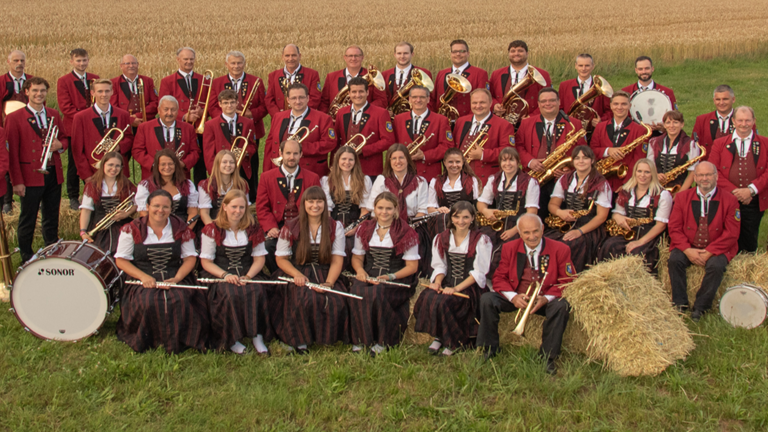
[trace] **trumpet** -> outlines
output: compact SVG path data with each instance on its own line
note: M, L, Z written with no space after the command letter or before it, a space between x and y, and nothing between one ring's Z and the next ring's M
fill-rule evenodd
M411 110L410 104L407 98L412 87L417 86L426 87L431 93L434 89L434 84L428 75L417 68L413 67L411 71L411 78L409 82L398 90L390 102L388 109L392 117Z
M463 152L463 156L467 164L468 163L472 162L468 155L470 152L476 148L482 149L487 142L489 137L485 127L467 147Z
M52 154L51 147L53 142L57 137L59 129L58 126L54 126L51 124L49 124L49 128L46 136L43 143L43 153L40 160L42 165L40 169L36 170L39 173L44 174L48 174L47 167L50 161ZM51 119L48 121L52 123Z
M674 195L679 191L681 185L675 185L670 187L666 187L668 184L687 171L689 167L706 157L706 149L699 144L698 138L695 132L692 137L697 147L699 147L701 154L678 167L677 167L665 173L666 179L662 184L668 192Z
M440 106L438 113L448 118L449 121L453 123L458 119L459 114L456 108L450 105L451 100L455 97L456 94L466 94L472 91L472 85L465 77L459 74L447 74L445 80L449 87L447 91L440 97Z
M529 109L529 105L520 94L535 83L537 83L543 87L546 87L546 80L536 68L529 65L526 76L520 81L509 89L503 98L502 105L505 111L501 117L514 125L518 125L522 118L528 117Z
M394 286L408 288L412 287L409 285L404 283L394 282L386 280L381 280L377 278L371 277L367 277L366 282L373 284L377 284L377 283ZM356 279L356 275L354 273L347 271L343 271L342 275L350 279Z
M360 133L356 134L349 138L349 140L344 144L353 148L355 152L359 154L362 149L367 143L370 138L376 133L372 131L366 138ZM357 145L353 142L359 137L362 141Z
M144 93L144 86L143 79L139 77L137 85L137 90L139 98L139 103L143 122L147 121L146 105Z
M240 114L242 116L244 116L246 112L249 108L252 102L254 94L255 94L261 81L257 76L253 87L253 88L250 93L245 102L244 103L243 108Z
M239 136L235 137L232 143L231 152L235 155L236 159L236 167L239 169L246 155L247 151L246 151L248 143L252 130L248 132L247 137ZM243 141L242 147L238 147L238 143L239 139Z
M207 92L204 105L203 106L203 112L198 125L196 128L196 134L204 134L204 124L207 118L212 85L213 77L213 72L209 70L206 70L203 75L201 85L198 94L197 101L195 104L196 107L200 107L200 105L204 89L207 87Z
M114 151L117 147L122 139L126 131L130 126L130 124L121 130L118 128L113 128L107 131L105 135L91 153L91 158L97 161L92 164L93 168L98 169L101 162L101 158L107 153ZM111 139L110 135L115 132L119 133L117 137Z
M632 228L647 224L653 222L654 218L650 217L648 218L630 219L626 221L630 228L629 230L625 229L616 223L613 219L609 219L606 223L606 229L610 237L611 236L623 236L625 240L630 241L634 240L637 233Z
M329 109L329 115L334 119L339 109L350 104L351 102L349 95L349 90L348 86L344 86L335 97ZM385 91L386 84L381 73L373 65L369 65L368 72L367 74L363 76L368 82L369 87L373 86L380 91Z
M514 321L518 323L513 331L513 333L518 336L523 336L525 331L525 325L534 305L535 305L542 288L543 281L547 278L548 272L545 272L543 276L540 280L533 283L527 288L526 295L529 297L528 304L524 310L519 309ZM520 316L522 311L522 317Z
M516 206L514 210L494 210L494 217L498 220L491 220L486 217L482 212L477 212L476 218L479 226L490 226L493 230L497 232L501 231L504 227L504 218L511 216L515 216L519 213L520 201L519 199Z
M621 163L614 165L616 161L611 157L607 157L597 162L596 167L598 171L601 174L607 177L614 174L621 179L627 176L628 170L628 166ZM637 147L647 140L652 135L652 129L644 123L640 123L646 130L646 134L634 140L634 141L627 145L620 147L621 157L619 160L623 159Z
M176 151L176 154L177 158L181 160L184 156L185 155L185 151L181 149L184 147L185 143L183 141Z
M290 140L297 141L301 143L313 132L319 127L316 125L310 130L305 126L300 127L297 131L286 139L286 141ZM281 165L283 158L281 155L280 157L271 159L272 163L277 166Z
M130 195L98 222L93 229L88 232L88 236L92 237L99 231L104 230L109 228L117 221L115 218L118 212L122 211L126 211L134 206L133 197L134 199L135 194L133 191Z
M554 228L559 228L561 233L566 233L571 230L576 221L580 218L589 214L594 206L595 200L591 200L588 208L584 210L578 210L572 212L572 216L577 220L573 222L567 222L562 219L554 214L550 214L544 221L549 227Z
M434 136L434 132L428 137L426 137L422 134L418 135L416 139L411 143L407 147L410 155L414 155L420 148Z

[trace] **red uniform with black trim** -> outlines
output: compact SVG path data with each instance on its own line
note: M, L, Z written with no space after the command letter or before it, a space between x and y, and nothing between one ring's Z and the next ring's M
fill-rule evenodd
M6 101L19 101L24 103L28 103L28 99L22 90L18 93L15 92L15 86L13 78L9 72L8 72L0 76L0 126L4 125L5 120L4 107ZM33 75L27 74L25 72L25 80L35 77Z
M528 171L528 164L534 159L546 158L554 150L565 142L568 135L571 131L577 131L582 130L582 124L578 119L571 117L564 117L560 112L555 119L551 149L547 152L545 125L546 127L546 121L541 115L533 116L526 118L521 121L520 126L516 133L515 143L515 147L519 154L524 168ZM587 145L583 137L577 141L576 145ZM566 153L570 156L573 148Z
M707 154L703 160L709 160L715 140L727 136L732 136L735 129L732 113L730 118L728 132L724 134L720 129L720 123L716 110L709 113L697 116L693 130L693 133L697 134L699 141L699 145L706 149ZM753 134L757 133L756 124L753 128Z
M280 68L270 73L268 77L268 85L265 98L265 102L269 115L272 116L281 111L290 110L283 89L292 83L285 78L284 68ZM313 109L318 109L320 103L322 87L320 81L319 74L316 70L300 65L295 73L294 78L294 83L301 83L308 87L309 93L309 101L308 106Z
M411 80L411 76L415 68L418 69L422 74L426 74L432 80L432 75L430 71L418 66L412 65L407 76L404 76L404 79L400 86L397 85L397 81L399 77L399 69L394 67L383 72L383 77L386 84L385 90L387 105L387 109L396 95L399 89L407 85Z
M558 298L562 297L563 285L572 281L576 275L575 268L571 259L571 250L567 245L559 241L542 237L542 249L539 255L539 270L542 275L547 272L547 277L543 280L540 295L551 295ZM493 290L498 293L509 292L516 292L524 295L530 283L520 283L522 278L527 258L524 240L519 238L503 245L501 253L501 261L493 276Z
M718 172L718 178L717 187L732 193L734 189L745 187L752 182L759 192L753 199L758 198L760 212L768 210L768 191L764 191L768 184L768 172L766 168L768 161L768 138L752 133L751 150L747 155L747 162L743 168L744 180L744 185L735 184L739 177L735 161L738 155L736 145L733 141L732 135L719 138L714 142L709 159L716 167Z
M352 120L351 105L343 107L338 111L335 121L335 129L337 133L337 148L346 144L349 138L359 133L366 137L374 133L359 153L361 167L363 174L371 176L380 175L383 171L383 154L395 141L395 135L389 112L385 109L371 105L369 102L363 110L359 123L355 125ZM357 139L353 144L357 145L361 140Z
M514 79L511 80L510 65L496 70L491 74L490 83L490 88L493 98L493 105L502 104L505 96L508 91L514 84ZM535 82L531 86L524 90L520 96L528 103L529 108L528 115L534 116L539 114L538 103L538 93L544 87ZM540 67L535 67L541 74L545 80L547 88L552 85L551 79L549 73ZM534 66L528 65L529 68Z
M560 109L568 113L574 103L578 98L579 85L578 78L574 78L560 83L558 92L560 99ZM587 104L598 114L600 121L606 121L612 119L612 112L610 108L610 97L600 95ZM586 88L584 92L589 91Z
M504 147L515 147L515 133L514 126L505 120L495 115L490 115L489 119L485 122L482 130L485 130L488 135L488 140L483 148L483 155L482 160L472 160L470 164L476 174L481 180L481 184L485 184L489 176L500 171L498 160L499 154ZM455 133L456 145L463 153L476 137L470 134L474 116L475 115L471 114L458 119L454 131Z
M605 151L609 148L615 148L622 147L632 142L637 138L645 135L646 131L642 126L634 121L628 116L622 124L621 132L615 131L613 118L607 121L598 123L593 133L590 145L596 156L597 160L603 159ZM647 149L647 142L636 147L631 153L624 157L621 161L617 161L614 165L621 163L628 166L628 175L622 180L615 176L611 176L607 178L612 190L616 192L624 183L630 179L636 160L646 157Z
M108 127L104 127L102 119L93 106L75 115L73 125L71 142L73 158L77 168L78 177L85 180L93 175L97 171L92 165L98 161L90 156L109 129L116 128L123 130L130 124L130 116L127 111L115 107L111 110ZM133 140L132 128L128 127L124 132L117 151L124 156L131 151ZM130 176L129 165L124 157L123 171L126 176ZM102 159L105 153L100 153L98 160ZM114 138L118 134L114 133L110 136Z
M231 134L228 122L221 115L206 122L203 137L203 155L207 172L211 173L214 160L217 154L223 150L231 150L234 138ZM242 160L242 167L247 178L250 179L252 174L251 169L251 157L257 150L257 143L253 136L254 127L251 119L244 117L238 115L235 124L236 132L236 136L246 137L250 134L246 151L247 153ZM241 139L237 142L242 149Z
M346 68L327 74L322 91L319 110L325 113L329 112L330 107L338 93L347 85L346 76ZM387 109L386 93L377 89L373 86L369 86L368 102L372 105ZM357 76L361 77L365 76L369 71L363 67Z
M187 85L186 81L178 70L176 72L163 78L160 83L159 94L159 98L169 95L174 97L178 101L179 105L177 120L181 121L183 117L198 100L199 92L204 77L199 73L193 71L191 79L192 85L191 93Z
M9 155L9 161L13 161L8 168L12 185L23 185L27 187L45 186L45 175L36 171L42 167L41 158L43 154L43 143L48 129L40 129L34 115L28 107L16 111L8 115L6 119L5 130ZM62 149L51 153L50 163L54 163L58 185L63 182L62 166L59 152L67 149L68 144L65 139L62 143ZM48 128L55 126L60 127L61 122L58 111L51 108L45 107Z
M4 179L9 170L9 155L6 146L0 145L0 179ZM0 196L4 196L7 192L7 188L6 181L0 181ZM4 143L7 142L7 139L5 131L2 126L0 129L0 143Z
M302 157L300 163L302 168L313 172L321 177L329 172L327 155L335 149L337 144L336 135L331 117L323 112L309 108L307 113L302 120L299 127L307 127L311 132L307 138L302 142ZM272 119L270 131L266 141L264 154L263 173L276 167L270 159L279 157L279 149L280 143L289 137L289 133L291 110L277 113ZM317 129L313 130L316 125Z
M110 100L111 105L127 111L134 118L142 118L139 96L132 96L129 83L125 79L123 75L119 76L111 79L113 86L113 94ZM154 119L158 112L158 104L159 98L152 78L139 74L136 78L138 87L138 80L141 79L143 83L146 115L147 121Z
M709 202L708 225L709 244L705 249L715 256L724 254L730 262L738 252L738 239L740 232L740 217L738 200L728 191L718 186L715 194ZM670 239L670 251L677 249L683 252L694 245L701 214L701 203L696 187L678 193L675 197L667 228Z
M453 67L439 71L434 82L434 90L430 95L430 110L438 112L441 105L440 98L449 89L446 79L446 75L453 73ZM486 70L470 65L461 74L470 82L472 89L485 88L489 88L488 74ZM450 103L458 112L460 117L471 114L470 93L464 94L455 94Z
M280 168L274 168L262 174L256 200L256 212L259 223L265 232L282 225L285 210L288 203L289 195L292 191L288 189L285 176ZM297 209L300 204L302 195L305 190L312 186L320 186L320 179L315 173L299 167L298 173L294 181L294 198Z
M151 176L155 154L166 147L176 152L180 149L186 153L181 160L184 164L184 171L187 178L189 178L189 171L196 163L200 156L200 150L197 144L197 136L193 126L185 122L175 121L175 136L172 142L166 144L163 127L159 118L143 123L139 126L133 143L132 156L138 161L142 168L142 180L146 179Z
M428 115L422 121L419 133L426 137L435 134L420 148L424 154L424 159L418 161L414 160L418 175L425 178L428 183L442 172L442 162L445 152L450 148L455 147L454 141L449 122L447 118L429 109ZM412 112L407 112L396 116L394 121L395 137L395 142L409 144L413 142L418 135L413 135L413 122Z
M653 89L657 90L662 92L668 96L672 105L673 109L677 109L676 99L674 93L672 89L659 84L654 81L653 84ZM632 95L638 90L639 86L637 80L631 85L623 88L622 91L626 92Z
M238 94L238 101L237 114L241 113L245 102L259 79L256 91L252 98L249 109L251 113L254 126L254 139L259 140L265 136L265 129L262 121L267 114L267 108L265 102L265 89L263 81L255 76L245 73ZM218 98L219 93L225 89L235 89L232 82L228 74L214 79L212 83L211 92L211 98L209 102L209 110L211 118L215 119L221 115L222 111L219 105Z
M75 75L74 70L69 73L59 78L57 82L57 97L58 107L63 116L62 128L59 134L63 137L73 137L73 128L74 116L78 113L92 106L91 101L90 86L92 81L100 76L86 72L86 80L89 82L87 90L82 80Z

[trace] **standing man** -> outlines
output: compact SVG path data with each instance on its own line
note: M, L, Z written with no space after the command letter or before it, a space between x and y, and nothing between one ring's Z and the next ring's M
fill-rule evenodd
M700 288L697 293L691 316L693 321L698 321L704 313L710 309L728 263L738 253L738 237L740 229L740 220L739 201L730 193L717 186L718 174L715 165L710 162L702 161L695 168L694 177L697 187L682 191L675 196L673 208L669 219L668 228L670 243L669 273L672 290L672 301L679 310L686 310L689 306L686 269L691 265L705 267L705 274Z
M510 89L522 81L525 80L529 72L529 68L534 66L528 65L528 48L527 43L521 40L515 40L510 43L508 47L508 57L510 66L495 70L491 75L490 86L494 101L494 105L493 112L498 116L503 116L505 112L503 105L504 97ZM551 86L551 81L549 73L541 68L536 68L544 79L545 86L535 81L530 86L518 93L520 97L526 101L528 105L528 112L527 116L536 116L538 113L538 96L539 92L542 88Z
M296 83L303 83L309 90L309 101L308 106L313 109L318 109L320 102L322 89L317 71L306 67L301 64L301 54L298 46L294 44L288 44L283 48L282 57L284 64L284 68L275 70L269 74L268 81L268 86L265 101L269 115L273 116L279 112L290 109L287 99L287 90L290 85Z
M158 94L155 88L153 79L147 76L138 74L139 66L138 59L129 53L122 57L120 64L121 75L112 79L113 87L113 94L110 103L119 108L128 111L132 118L131 126L136 129L143 122L142 109L140 104L139 89L140 84L143 84L143 92L145 105L146 121L154 119L158 111Z
M410 144L420 137L429 138L422 146L410 155L415 164L418 175L425 178L428 182L441 174L442 162L445 152L450 148L455 146L450 126L447 118L428 109L428 104L430 92L426 87L414 86L409 93L408 98L412 111L395 116L394 126L396 142Z
M364 77L370 72L362 66L364 58L363 50L359 46L353 45L345 49L344 59L347 68L327 74L322 91L319 109L320 111L334 115L336 113L331 113L330 109L339 92L344 89L352 78L359 77ZM375 88L369 94L368 103L383 108L387 107L386 93Z
M568 113L576 100L577 100L591 89L594 84L592 73L595 66L593 58L589 53L583 53L576 56L575 67L578 77L561 82L559 87L560 109ZM609 120L612 116L610 108L610 98L604 95L599 95L592 100L587 102L586 106L592 108L597 115L588 120L582 124L582 127L587 129L590 137L592 132L599 122Z
M713 99L716 110L706 114L698 115L692 132L699 136L699 144L706 149L707 155L704 160L709 160L710 155L712 150L712 146L716 139L726 136L733 135L735 128L733 117L734 112L733 108L735 101L735 95L733 89L727 85L720 85L714 90ZM756 133L757 129L752 129Z
M393 101L397 95L399 90L410 83L415 68L423 75L425 74L431 81L432 75L430 71L412 64L412 59L414 51L413 45L408 42L404 41L396 45L394 55L396 62L396 66L383 72L383 77L386 83L386 89L385 87L387 105L388 109L396 115L406 111L396 111L396 107L391 106Z
M758 245L758 234L762 218L768 206L768 175L766 168L768 161L768 138L758 135L754 131L755 117L753 109L747 106L742 106L734 109L733 120L735 130L733 134L716 139L713 145L709 160L716 167L718 174L717 186L725 192L733 194L740 203L741 225L738 241L738 251L755 252Z
M223 90L218 96L218 103L222 111L219 117L210 120L205 123L205 131L203 137L203 163L209 174L212 170L214 159L221 150L230 150L235 137L249 137L244 147L242 140L238 140L238 147L246 152L240 169L242 177L249 181L252 174L250 157L257 149L257 142L253 138L254 127L252 120L237 113L238 100L236 93L232 90ZM248 199L253 203L257 192L249 190L249 194L254 196Z
M469 93L459 93L455 94L448 105L454 109L446 107L442 110L441 97L448 91L449 87L446 81L446 75L451 74L457 74L462 76L468 80L471 85L472 90L484 88L488 90L489 86L487 72L483 69L470 65L469 60L469 49L466 40L457 39L450 43L450 50L452 67L441 70L436 77L434 91L431 96L431 104L429 108L439 113L444 112L447 117L453 126L459 117L469 115L472 111L470 104L470 97Z
M500 153L503 148L515 145L514 128L509 122L491 113L492 97L490 91L485 88L481 88L472 91L470 98L472 114L460 118L456 123L455 131L457 135L457 141L459 148L465 154L465 159L469 161L475 173L481 180L481 184L486 184L488 177L500 170L498 159ZM479 148L480 134L485 132L487 140L483 147ZM474 146L472 150L467 151L476 140L478 145Z
M338 113L335 120L335 129L337 133L337 148L347 144L348 140L359 133L364 137L369 137L367 143L361 150L357 152L360 156L360 163L363 174L373 177L380 175L383 170L383 153L396 141L389 113L386 109L371 105L367 101L369 93L367 81L362 77L352 78L348 83L351 105L341 108ZM358 138L349 144L359 146L363 140Z
M635 71L638 81L622 89L623 91L628 93L631 97L636 92L640 92L650 90L656 90L660 91L668 96L672 105L672 110L677 110L676 99L673 90L657 83L653 79L653 75L654 69L651 58L647 56L639 56L635 62ZM654 136L660 136L663 132L663 123L648 125L654 128Z
M72 135L74 118L76 114L92 106L91 83L100 76L86 72L89 62L89 55L85 49L77 48L70 52L70 64L73 68L72 72L59 78L57 84L57 97L59 109L63 115L63 120L60 135L61 142L69 142ZM75 211L79 211L80 178L78 178L77 162L73 157L73 145L67 145L68 162L66 178L66 185L70 208Z
M17 109L22 108L27 104L28 100L22 89L25 81L34 77L25 73L26 56L21 50L14 50L9 53L7 60L8 68L8 73L3 75L0 79L0 126L5 126L5 121L6 111L10 111L12 106L15 102L18 106ZM13 191L9 174L5 173L6 192L3 196L3 213L11 213L13 205Z
M42 78L34 77L26 80L22 89L29 101L25 109L18 110L7 116L6 123L7 142L11 164L9 170L14 193L20 197L21 205L18 228L18 243L23 263L27 261L33 256L32 245L38 212L42 209L42 234L46 246L55 243L58 239L59 210L61 198L61 185L63 177L60 153L66 150L63 143L59 141L57 135L53 136L50 145L50 157L47 161L42 158L45 152L43 145L50 128L60 127L60 119L58 111L45 106L49 83Z

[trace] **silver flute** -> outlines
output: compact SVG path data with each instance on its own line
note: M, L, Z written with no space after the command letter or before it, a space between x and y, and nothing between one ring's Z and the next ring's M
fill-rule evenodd
M178 288L193 289L207 290L209 288L205 286L189 285L173 284L159 281L154 284L158 287ZM128 280L124 283L131 285L143 285L142 281L136 280Z
M373 284L379 283L383 284L407 288L411 288L411 285L403 283L389 281L387 280L382 280L377 278L371 277L367 277L366 282ZM345 271L341 274L351 279L356 279L356 275L348 271Z
M347 297L354 298L359 300L363 300L363 297L341 291L334 290L327 287L323 285L310 282L307 282L306 285L309 288L313 288L321 290L327 292L340 295ZM294 278L281 276L277 278L287 282L294 283Z
M244 283L261 284L270 284L283 285L287 285L288 282L282 281L260 280L241 280L240 282ZM201 283L217 283L226 282L226 279L210 278L198 278L197 281Z

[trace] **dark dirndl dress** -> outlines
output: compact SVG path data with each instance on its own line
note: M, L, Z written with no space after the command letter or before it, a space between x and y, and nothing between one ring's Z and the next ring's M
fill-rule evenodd
M626 255L626 246L629 242L622 236L608 236L600 248L597 262L613 258ZM658 243L663 235L659 235L654 239L646 244L633 249L630 255L643 255L647 266L650 272L655 274L657 270L656 267L659 257ZM627 217L635 219L648 218L656 214L654 208L657 207L658 196L651 198L651 207L626 206ZM634 228L635 236L633 240L639 239L655 226L656 220Z
M545 237L561 241L569 246L571 250L571 256L576 272L582 272L587 266L595 263L597 259L600 246L607 235L604 225L581 236L576 239L568 241L562 241L565 233L561 232L559 228L554 228L548 227L544 233ZM599 191L595 191L585 199L578 192L565 192L564 208L578 211L588 209L592 201L596 200ZM577 219L570 230L575 230L589 223L593 217L597 215L597 205L596 202L588 214Z
M487 276L488 280L492 280L495 270L499 265L501 257L501 252L503 245L510 241L520 238L518 233L505 241L501 238L502 233L515 227L517 219L521 215L520 208L525 214L525 196L522 190L515 192L499 192L494 201L491 207L495 210L516 210L517 214L513 216L509 216L503 219L503 226L501 230L496 231L490 226L484 226L479 228L480 232L488 236L492 243L492 250L490 270Z
M205 293L196 289L173 288L167 289L148 289L138 285L125 285L121 299L121 315L117 325L117 337L139 353L163 345L168 353L179 353L189 348L205 351L208 336L209 320ZM181 240L172 243L145 245L139 243L135 244L132 263L142 271L153 276L156 280L161 281L174 276L182 264L181 253ZM196 280L191 272L180 284L194 285Z
M375 285L353 279L350 293L362 296L364 300L358 301L353 300L348 302L350 316L351 338L353 344L370 346L376 344L383 346L391 346L396 345L400 342L408 324L410 300L414 293L418 280L415 275L393 281L408 284L410 288L381 284ZM365 256L365 262L364 269L371 278L396 272L405 267L405 262L400 255L396 255L396 248L370 247Z
M345 297L330 293L319 293L305 286L300 287L290 283L286 286L278 286L277 290L283 289L282 294L276 294L270 298L270 308L274 312L271 316L275 332L278 338L285 343L294 347L313 344L330 345L340 341L344 343L349 343L348 326L348 311ZM310 283L324 283L331 265L319 264L319 245L312 244L311 253L312 258L307 264L297 265L294 261L293 265L307 277ZM332 289L340 291L346 291L344 284L338 279ZM280 269L275 272L275 277L287 275ZM293 257L296 256L296 242L293 243Z
M116 252L120 231L125 224L132 222L132 218L129 217L122 220L114 222L110 228L101 230L95 233L93 240L95 245L100 249L105 252L109 251L112 256ZM119 196L107 197L103 196L97 200L94 200L94 208L87 229L90 231L108 214L114 210L122 201Z
M264 337L265 342L274 338L270 317L268 303L269 295L273 289L274 285L252 284L247 284L240 286L224 282L209 285L207 299L211 320L211 328L209 340L209 345L214 349L226 349L232 346L235 342L247 337L252 338L260 334ZM245 275L253 263L252 251L254 245L249 241L247 245L234 247L217 245L215 258L213 262L222 269L237 276ZM200 274L202 278L219 278L202 269ZM261 272L252 279L257 280L270 280Z
M339 203L334 200L334 208L331 214L332 219L341 222L344 227L347 227L359 218L361 214L360 206L352 203L350 199L350 192L346 190L345 200ZM345 236L345 251L346 255L344 262L343 269L347 269L351 268L351 262L352 250L354 246L354 235Z

